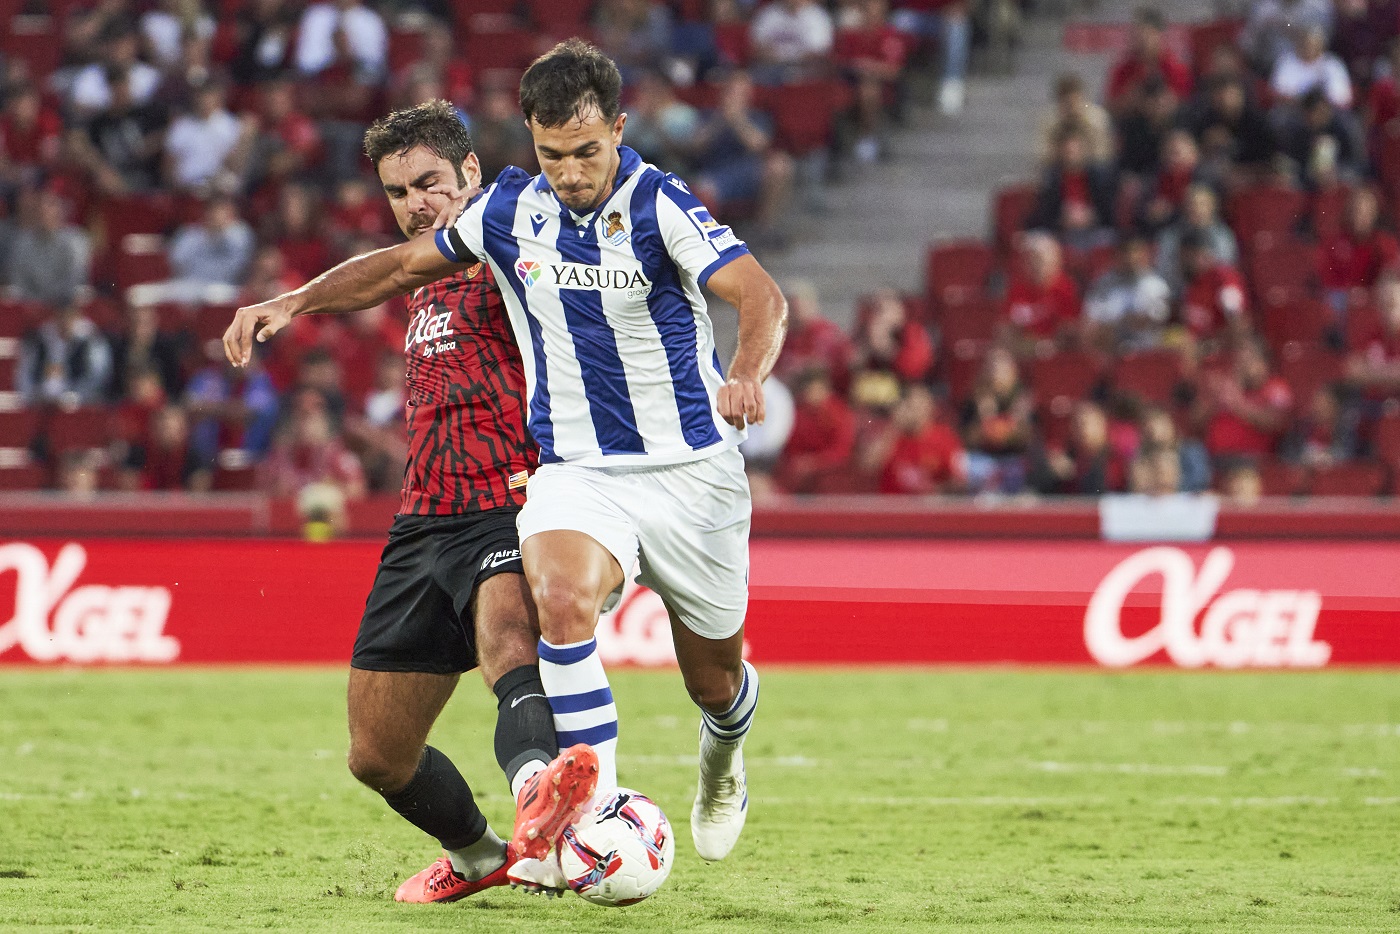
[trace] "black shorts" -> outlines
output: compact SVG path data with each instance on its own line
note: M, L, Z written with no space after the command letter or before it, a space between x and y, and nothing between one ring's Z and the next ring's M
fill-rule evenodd
M519 507L505 507L459 516L396 516L362 617L350 664L357 669L452 674L470 670L478 666L471 603L476 586L498 573L523 573L516 522Z

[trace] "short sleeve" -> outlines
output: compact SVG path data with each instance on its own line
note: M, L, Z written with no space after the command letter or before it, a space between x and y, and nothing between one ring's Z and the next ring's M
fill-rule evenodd
M657 221L667 252L674 262L704 286L714 272L741 256L750 254L747 246L728 226L720 224L679 178L668 173L657 188Z
M453 225L439 230L435 233L436 245L445 258L456 263L470 263L478 261L486 255L483 242L483 214L490 197L499 185L494 184L469 202Z

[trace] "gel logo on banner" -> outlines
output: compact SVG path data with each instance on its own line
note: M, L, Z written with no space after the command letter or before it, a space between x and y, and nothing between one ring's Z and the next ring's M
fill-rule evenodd
M14 615L0 626L0 655L17 646L34 661L105 662L171 662L179 656L180 642L163 632L171 604L171 592L165 587L88 585L73 587L86 565L87 553L80 544L68 543L59 551L51 568L40 549L26 543L12 543L0 546L0 575L15 571Z
M1330 659L1331 645L1312 639L1322 601L1318 591L1240 589L1219 593L1235 563L1233 551L1222 546L1210 550L1198 573L1189 554L1175 547L1152 547L1129 556L1105 576L1092 597L1085 618L1085 645L1095 660L1109 667L1125 667L1143 661L1162 649L1176 665L1191 668L1213 665L1223 668L1258 667L1321 667ZM1141 581L1155 573L1163 578L1160 624L1140 635L1128 638L1123 632L1121 614L1127 597ZM1198 629L1195 622L1205 610Z

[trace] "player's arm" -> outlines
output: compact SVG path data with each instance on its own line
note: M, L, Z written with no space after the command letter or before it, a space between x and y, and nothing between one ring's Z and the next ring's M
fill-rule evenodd
M726 382L718 391L717 405L720 416L737 428L763 423L765 415L762 385L776 363L787 328L787 303L779 287L753 256L746 254L737 257L714 272L708 280L709 289L738 310L739 324L737 349L729 370Z
M300 315L346 312L368 308L454 273L467 265L447 257L430 235L356 256L336 266L299 288L265 302L239 309L223 338L226 356L233 365L246 366L250 358L253 339L263 342Z

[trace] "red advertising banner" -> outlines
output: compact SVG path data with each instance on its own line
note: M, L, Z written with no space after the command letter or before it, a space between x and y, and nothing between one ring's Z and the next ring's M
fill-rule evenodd
M1124 666L1147 664L1225 668L1302 668L1359 664L1400 665L1400 544L1381 542L1250 542L1182 547L1047 541L792 540L762 539L752 543L748 654L757 662L839 664L1007 663ZM345 663L378 557L379 545L371 542L308 543L252 540L34 540L0 543L0 663ZM620 608L600 626L600 645L609 663L665 664L673 661L666 615L657 595L630 583Z

